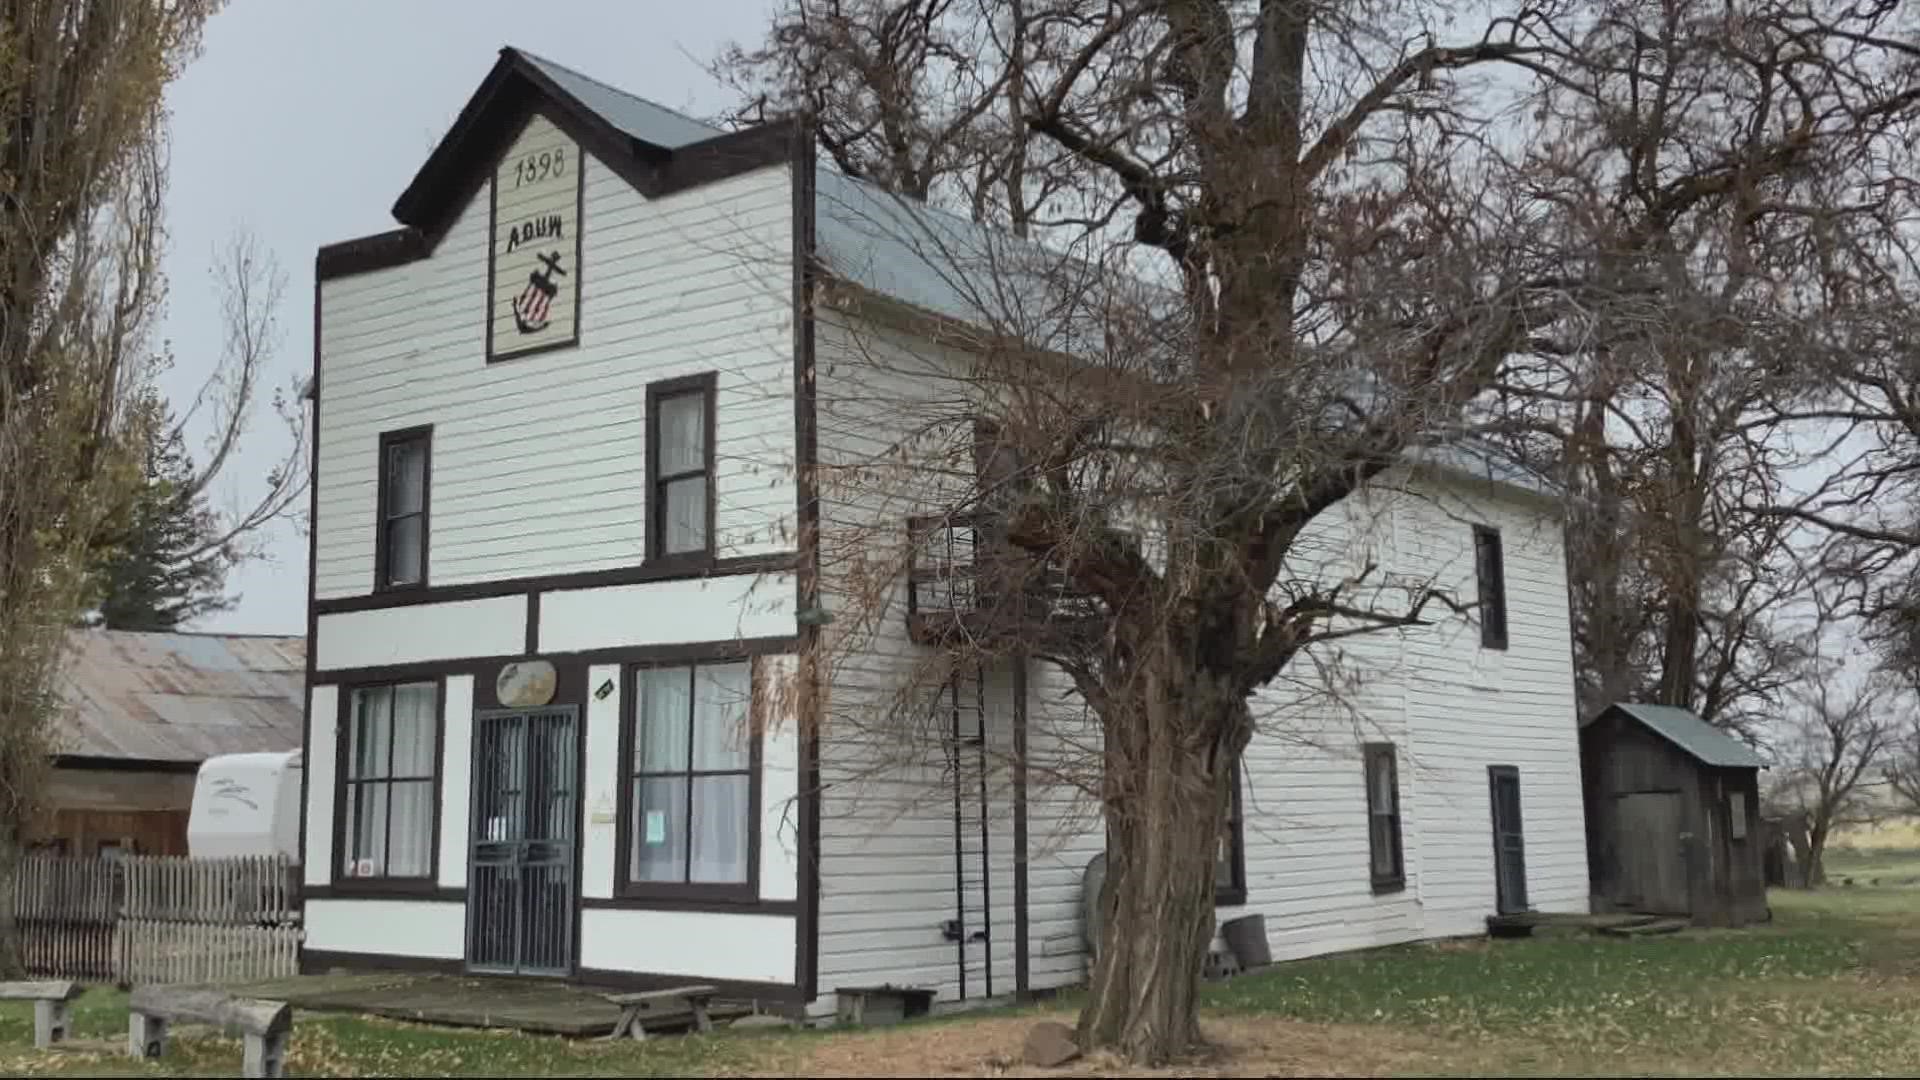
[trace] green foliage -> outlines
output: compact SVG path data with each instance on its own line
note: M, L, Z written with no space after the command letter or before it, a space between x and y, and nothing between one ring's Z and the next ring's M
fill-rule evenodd
M90 623L116 630L169 631L200 616L228 609L233 601L223 590L227 570L237 561L237 553L223 540L219 520L207 504L204 491L197 487L194 465L176 428L164 423L145 456L142 486L135 496L127 522L98 571L100 598Z

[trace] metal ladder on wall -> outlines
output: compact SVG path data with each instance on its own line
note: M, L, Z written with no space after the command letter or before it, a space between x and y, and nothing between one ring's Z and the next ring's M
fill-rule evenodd
M956 943L959 998L992 996L991 892L987 804L988 750L986 743L985 676L980 664L967 664L950 676L945 690L951 725L946 741L947 771L953 799L953 841L955 896L955 916L943 925L944 936Z

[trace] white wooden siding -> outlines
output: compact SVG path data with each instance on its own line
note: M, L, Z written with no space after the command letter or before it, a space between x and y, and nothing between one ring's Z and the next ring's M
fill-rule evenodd
M791 916L751 914L605 909L582 910L580 926L582 966L594 969L685 976L690 980L717 979L793 984L795 972L795 919Z
M445 888L466 888L469 868L474 676L457 675L446 678L442 720L443 741L441 751L442 784L438 823L439 831L439 864L437 870L437 884Z
M412 900L309 898L304 905L304 946L307 950L458 960L464 956L465 904L457 902Z
M308 735L303 754L303 765L307 787L305 813L305 849L303 853L302 881L309 885L329 885L334 860L332 818L336 781L338 687L329 685L315 685L309 690Z
M649 202L591 156L586 174L581 345L488 365L485 360L488 201L483 185L428 260L322 282L316 595L323 599L365 594L372 589L379 433L432 423L429 584L436 586L633 565L645 552L645 386L651 381L717 371L717 545L722 557L792 550L794 414L792 389L791 204L788 168L774 166Z
M1471 522L1494 524L1504 533L1511 647L1504 655L1479 648L1478 627L1436 605L1428 610L1442 625L1349 639L1337 652L1339 680L1329 685L1303 660L1254 703L1265 727L1247 752L1244 795L1249 903L1219 910L1220 919L1262 912L1277 955L1294 956L1480 930L1494 903L1487 765L1514 764L1521 770L1529 900L1544 910L1582 910L1586 902L1584 845L1561 542L1551 507L1525 496L1453 479L1400 477L1323 515L1300 544L1289 566L1299 577L1323 580L1378 563L1374 577L1434 578L1466 602L1474 600ZM819 1013L830 1010L834 986L891 981L935 988L946 998L956 992L956 950L937 930L954 909L951 790L943 780L937 746L921 740L921 758L870 728L925 654L906 635L904 583L876 593L894 605L867 627L838 627L823 768ZM934 508L939 491L874 482L835 484L835 473L884 456L890 442L914 427L913 408L890 414L889 401L942 392L914 387L911 372L962 362L939 346L829 310L818 327L819 427L823 482L823 582L828 606L845 616L863 579L895 566L883 550L908 515ZM1029 752L1036 776L1029 797L1029 942L1033 988L1079 983L1086 977L1081 885L1087 862L1105 847L1100 815L1083 791L1039 780L1046 771L1085 762L1100 736L1061 674L1037 664L1029 675ZM1407 888L1377 897L1371 891L1360 742L1381 740L1397 745ZM995 990L1011 988L1011 879L995 859ZM1003 675L997 672L989 738L1000 744L1011 718ZM1010 848L1005 803L995 803L995 838Z
M622 586L542 592L538 649L545 653L694 642L705 642L794 635L795 629L796 586L792 574L726 574Z
M516 655L524 649L527 602L523 595L489 598L320 615L316 621L315 668L323 671L485 656Z

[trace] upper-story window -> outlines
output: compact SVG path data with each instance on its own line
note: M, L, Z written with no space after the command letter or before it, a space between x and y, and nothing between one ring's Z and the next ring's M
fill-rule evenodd
M380 439L380 472L378 492L378 532L376 540L376 589L419 588L427 583L427 568L431 426L384 433Z
M1507 604L1504 577L1504 559L1500 532L1495 528L1477 525L1473 528L1479 612L1481 623L1483 648L1505 650L1508 646Z
M714 549L714 445L715 377L711 373L652 384L648 389L648 558L654 559L710 556Z

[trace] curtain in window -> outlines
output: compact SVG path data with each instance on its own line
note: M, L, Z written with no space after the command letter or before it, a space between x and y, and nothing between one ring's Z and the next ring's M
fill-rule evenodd
M631 804L630 878L640 882L716 884L745 884L749 879L749 831L751 827L751 791L750 664L742 663L647 669L639 673Z
M661 489L657 496L663 500L663 554L704 550L707 545L707 525L708 477L706 473L706 396L704 392L673 396L660 401L658 409L658 475L661 479Z
M433 793L437 766L437 686L431 682L357 689L352 697L346 777L344 874L363 877L425 877L430 875L434 819Z

